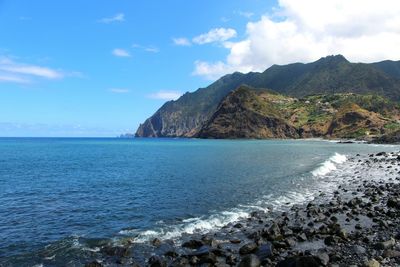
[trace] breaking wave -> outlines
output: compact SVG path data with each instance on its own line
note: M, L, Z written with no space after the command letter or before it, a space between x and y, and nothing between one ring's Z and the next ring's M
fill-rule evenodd
M311 172L313 176L322 176L326 175L332 171L336 170L337 169L337 165L341 164L347 161L347 157L344 155L337 153L334 154L336 155L331 156L329 159L324 162L317 168Z

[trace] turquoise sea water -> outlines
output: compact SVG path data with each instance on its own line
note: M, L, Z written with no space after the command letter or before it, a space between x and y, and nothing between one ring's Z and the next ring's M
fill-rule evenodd
M398 146L378 146L362 144L340 144L323 141L286 141L167 139L84 139L40 138L0 138L0 264L15 266L41 264L55 267L58 263L79 261L79 251L85 250L85 241L99 238L119 240L119 238L134 237L137 242L143 242L153 237L178 238L181 234L212 230L244 217L253 209L277 208L281 205L303 202L317 192L319 179L328 173L343 171L345 159L351 155L398 150Z

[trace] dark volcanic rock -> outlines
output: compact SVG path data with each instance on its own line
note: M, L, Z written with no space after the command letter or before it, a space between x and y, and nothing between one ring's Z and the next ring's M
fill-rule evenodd
M256 252L256 254L262 263L263 263L269 258L273 255L273 249L272 244L268 243L266 244L264 244L260 245Z
M244 257L243 258L239 264L239 267L258 267L262 264L261 263L259 259L256 255L252 254L248 255L247 255Z
M101 252L110 256L127 257L130 255L130 249L126 247L115 247L107 246L103 248L102 247Z
M195 240L194 239L190 240L182 244L182 247L190 248L191 249L197 249L203 246L205 244L201 241L199 240Z
M250 243L248 243L244 245L240 248L239 253L243 255L252 253L253 252L257 250L258 249L258 245L256 243L252 242Z
M300 257L296 257L288 258L284 260L279 262L276 266L279 267L318 267L323 266L318 262L320 261L316 258L312 256L302 256Z
M100 263L96 261L95 261L85 264L85 267L102 267L104 266Z

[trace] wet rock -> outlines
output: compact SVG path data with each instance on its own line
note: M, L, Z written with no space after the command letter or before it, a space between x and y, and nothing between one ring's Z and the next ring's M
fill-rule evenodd
M172 258L176 258L178 255L178 254L175 250L171 250L166 252L165 253L164 255Z
M197 257L201 256L206 255L210 253L210 248L207 246L203 246L201 247L195 251L192 255L199 256Z
M257 250L258 246L256 243L252 242L250 243L248 243L242 246L239 251L240 254L243 255L249 254Z
M227 255L226 258L226 263L230 265L236 265L237 259L235 255L231 254L229 255Z
M153 256L149 259L148 263L150 267L166 267L167 265L166 261L160 257L158 256Z
M160 246L162 242L161 241L160 239L156 238L154 239L153 239L151 243L152 243L152 245L156 247Z
M256 255L252 254L250 254L243 257L244 258L240 261L239 266L240 267L258 267L262 264L261 263L259 259Z
M193 239L191 240L190 240L182 244L182 247L193 249L197 249L203 246L205 244L202 241Z
M234 244L238 244L242 242L241 241L240 239L232 239L231 238L230 243Z
M199 264L206 264L204 263L215 264L217 262L217 258L216 255L210 252L210 253L203 255L199 258Z
M268 240L273 241L277 241L282 239L282 235L279 227L275 222L267 231L263 233L263 237L266 237Z
M275 266L277 267L319 267L321 266L318 259L312 256L302 256L300 257L296 257L288 258L282 261L278 262L279 263Z
M258 251L257 249L256 254L259 259L263 264L272 256L273 252L273 248L272 244L268 243L267 244L263 244L259 246Z
M107 247L103 247L101 250L102 253L107 255L110 256L124 257L128 257L130 254L130 249L126 247L118 247L120 246L115 247L109 246L105 246Z
M104 266L100 263L96 261L95 261L85 264L85 267L102 267Z
M178 258L172 262L172 266L179 267L189 267L190 265L189 260L187 258L181 257L179 258Z
M243 228L243 224L239 223L236 224L232 227L237 228L239 228L237 229Z

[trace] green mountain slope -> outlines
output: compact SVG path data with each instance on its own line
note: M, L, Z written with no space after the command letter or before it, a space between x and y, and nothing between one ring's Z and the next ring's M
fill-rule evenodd
M368 138L388 133L400 128L398 121L400 117L400 111L397 104L377 95L359 95L351 93L343 93L308 96L300 99L286 96L269 91L260 89L255 90L246 86L242 86L227 95L222 101L215 112L199 131L196 137L205 138L295 138L319 137L336 138Z
M396 101L400 101L400 79L398 75L398 62L382 62L370 64L356 63L350 63L342 55L325 57L315 62L306 64L296 63L282 66L274 65L262 73L253 72L248 74L234 73L223 77L206 88L201 88L192 93L187 93L177 100L168 102L161 107L155 114L139 126L136 136L143 137L191 137L197 134L203 124L207 122L217 109L219 104L223 98L240 85L246 85L256 88L268 88L280 93L296 97L302 97L315 94L353 93L362 94L374 94L383 96Z

